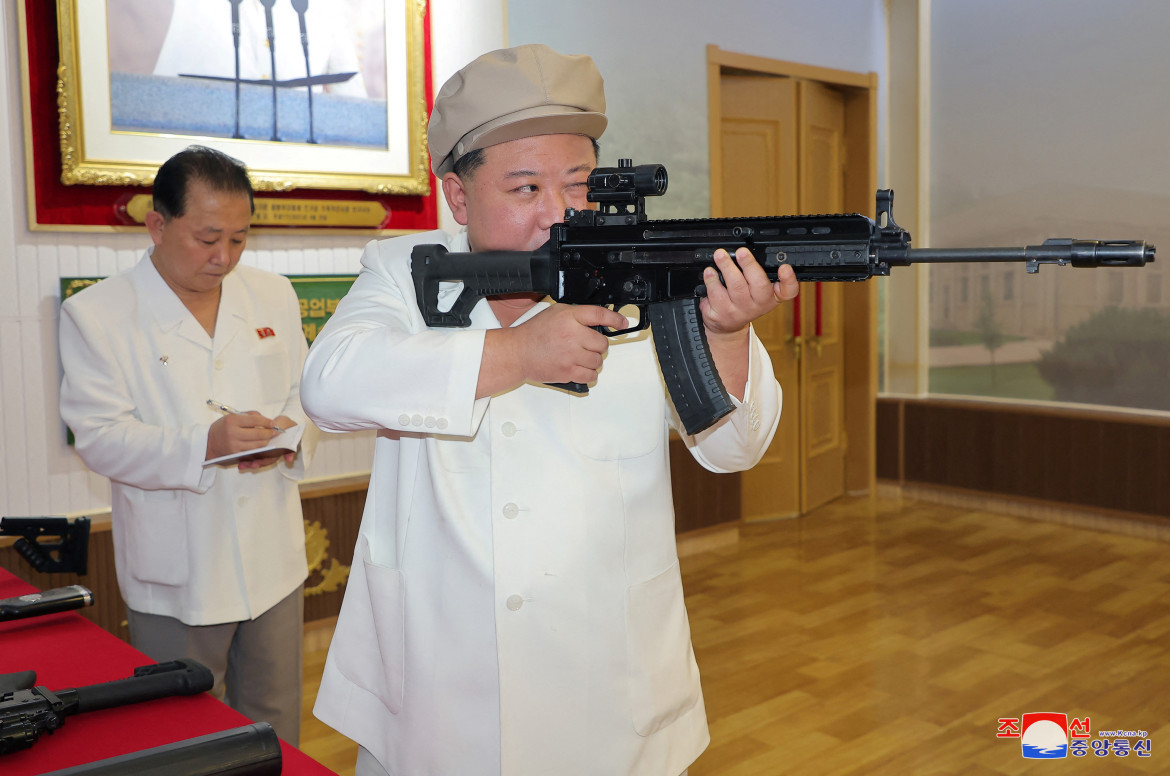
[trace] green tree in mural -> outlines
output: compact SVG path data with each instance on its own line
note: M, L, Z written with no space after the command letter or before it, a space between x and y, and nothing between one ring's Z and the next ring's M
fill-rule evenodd
M1067 330L1064 336L1037 364L1039 372L1053 387L1055 400L1060 401L1163 410L1170 410L1170 393L1167 389L1167 377L1170 373L1170 315L1153 309L1130 309L1108 307Z
M993 394L996 383L996 368L995 353L1005 342L1007 338L996 319L993 301L989 290L984 289L980 310L975 322L976 330L982 343L990 353L991 377L991 386Z

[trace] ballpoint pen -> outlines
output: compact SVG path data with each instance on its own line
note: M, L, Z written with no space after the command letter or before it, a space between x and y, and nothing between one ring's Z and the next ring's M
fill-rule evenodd
M212 399L208 399L206 404L213 409L225 415L246 415L248 413L237 410L229 405L223 403ZM266 427L279 432L283 432L288 430L275 425Z

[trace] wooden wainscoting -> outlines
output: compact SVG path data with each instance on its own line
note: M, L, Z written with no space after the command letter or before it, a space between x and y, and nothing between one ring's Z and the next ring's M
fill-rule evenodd
M305 623L335 618L340 609L356 542L367 491L368 477L364 476L345 480L302 487L302 506L311 571L306 584Z
M877 402L877 477L897 484L929 486L1063 505L1075 509L1103 510L1170 525L1170 479L1163 474L1170 469L1170 418L1130 412L1042 406L958 399L882 397Z

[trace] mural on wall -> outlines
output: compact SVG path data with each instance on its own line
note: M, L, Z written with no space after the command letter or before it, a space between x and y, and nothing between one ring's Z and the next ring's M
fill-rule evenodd
M374 191L421 194L429 190L422 120L426 113L421 8L402 0L380 0L378 7L273 0L266 4L175 0L146 6L132 0L57 0L60 45L62 163L65 183L149 182L158 163L195 141L246 159L257 188L278 190L294 187L353 188ZM371 58L381 62L384 70L375 80L381 98L370 96L355 47L365 34L358 25L381 31L381 44ZM137 47L159 50L149 72L132 72L126 50ZM160 42L156 28L143 20L164 17L170 5L166 31ZM109 36L77 35L76 29L109 29ZM144 29L156 30L154 39L138 37Z
M1126 14L1087 0L1040 0L1026 4L989 0L976 8L959 0L935 0L932 10L932 135L931 237L933 247L1036 244L1051 237L1140 239L1165 249L1170 245L1170 162L1161 128L1170 120L1170 99L1163 90L1119 88L1168 71L1158 32L1170 24L1170 5L1148 4ZM1164 383L1170 361L1170 279L1160 259L1139 271L1070 269L1026 275L1020 267L932 267L930 274L930 392L1170 410Z
M425 140L425 121L429 109L428 4L425 0L231 0L55 0L20 0L19 13L27 148L33 182L27 189L30 229L133 226L125 204L151 182L160 163L191 143L212 146L247 163L256 189L278 199L289 196L380 205L388 215L374 227L390 230L435 229L438 219ZM328 228L355 228L352 224L327 224ZM106 30L107 34L82 34L81 30Z

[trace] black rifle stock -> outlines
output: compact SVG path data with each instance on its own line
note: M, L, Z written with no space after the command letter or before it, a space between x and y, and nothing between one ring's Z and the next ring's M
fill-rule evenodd
M0 755L31 747L43 732L51 733L62 726L69 715L178 695L192 695L208 691L213 687L213 677L209 669L191 658L174 661L135 668L133 677L71 689L51 691L42 686L0 694Z
M36 571L44 573L76 573L83 576L87 573L88 547L91 522L87 516L70 520L64 517L2 517L0 521L0 536L19 536L13 547ZM59 541L49 541L47 537L57 537Z
M640 308L639 322L626 330L603 332L611 336L650 327L666 385L688 435L703 430L734 409L711 358L698 302L705 294L703 272L719 247L733 253L740 245L750 248L773 281L782 265L791 265L799 281L860 281L889 274L891 267L921 263L1022 262L1030 274L1046 263L1078 267L1141 266L1155 259L1155 247L1141 241L1050 239L1039 245L1014 248L910 249L911 235L893 221L891 189L877 191L876 221L860 214L808 215L651 221L645 215L645 197L665 194L668 178L662 165L637 165L624 158L616 168L597 168L588 176L589 201L601 204L599 210L567 210L564 222L551 227L549 241L533 252L502 251L456 254L439 245L418 245L412 251L412 270L419 308L428 326L468 326L471 310L482 298L505 293L536 292L563 303ZM463 289L449 310L438 310L439 282L462 282ZM561 386L579 393L587 392L587 386L569 384Z

